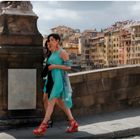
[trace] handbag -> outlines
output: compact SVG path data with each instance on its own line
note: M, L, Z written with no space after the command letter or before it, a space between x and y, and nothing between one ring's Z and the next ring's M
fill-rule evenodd
M48 74L49 69L47 68L51 65L50 64L46 64L46 65L43 70L41 74L41 76L42 78L47 76Z

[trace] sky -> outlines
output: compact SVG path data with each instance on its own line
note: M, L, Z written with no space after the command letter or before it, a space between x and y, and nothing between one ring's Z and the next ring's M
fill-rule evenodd
M37 14L38 18L37 25L38 23L38 28L41 34L44 35L51 33L51 29L60 25L64 25L70 27L74 29L78 29L82 32L87 29L95 29L96 27L97 31L99 31L110 26L116 22L119 21L129 20L140 21L140 1L31 1L31 2L33 6L33 11Z

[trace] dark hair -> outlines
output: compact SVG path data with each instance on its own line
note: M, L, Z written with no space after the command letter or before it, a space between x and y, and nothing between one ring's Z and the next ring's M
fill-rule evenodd
M51 54L51 52L48 48L48 44L46 44L50 41L46 40L45 43L45 50L46 50L45 54L47 58L49 58Z
M50 41L50 37L52 37L56 40L59 40L60 43L61 38L60 40L60 35L56 33L51 33L53 34L48 35L47 40Z

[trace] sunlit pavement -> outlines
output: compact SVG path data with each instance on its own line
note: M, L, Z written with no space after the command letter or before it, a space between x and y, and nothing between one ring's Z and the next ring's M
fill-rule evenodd
M124 138L128 137L133 138L140 138L139 136L140 134L140 109L133 109L135 110L130 109L132 110L117 111L119 112L111 113L107 113L96 115L92 115L79 118L77 118L77 120L80 126L79 127L79 132L73 133L70 134L65 132L65 130L67 126L67 122L54 122L54 123L53 127L48 129L44 136L40 137L37 137L32 134L32 129L33 131L34 127L28 127L13 129L6 130L4 131L0 131L0 139L26 139L30 139L40 138L44 139L49 138L57 139L62 139L67 138L65 139L87 138Z

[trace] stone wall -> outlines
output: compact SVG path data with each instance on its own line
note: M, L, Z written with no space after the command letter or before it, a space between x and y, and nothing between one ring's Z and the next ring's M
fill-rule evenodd
M83 72L72 74L70 74L70 78L72 86L73 92L73 106L72 111L75 117L76 116L85 116L85 115L101 113L106 112L110 112L125 109L131 108L140 107L140 65L134 66L128 66L115 68L111 68L99 70L95 70L87 72ZM55 116L56 119L61 119L59 118L64 117L64 115L60 109L56 109Z

